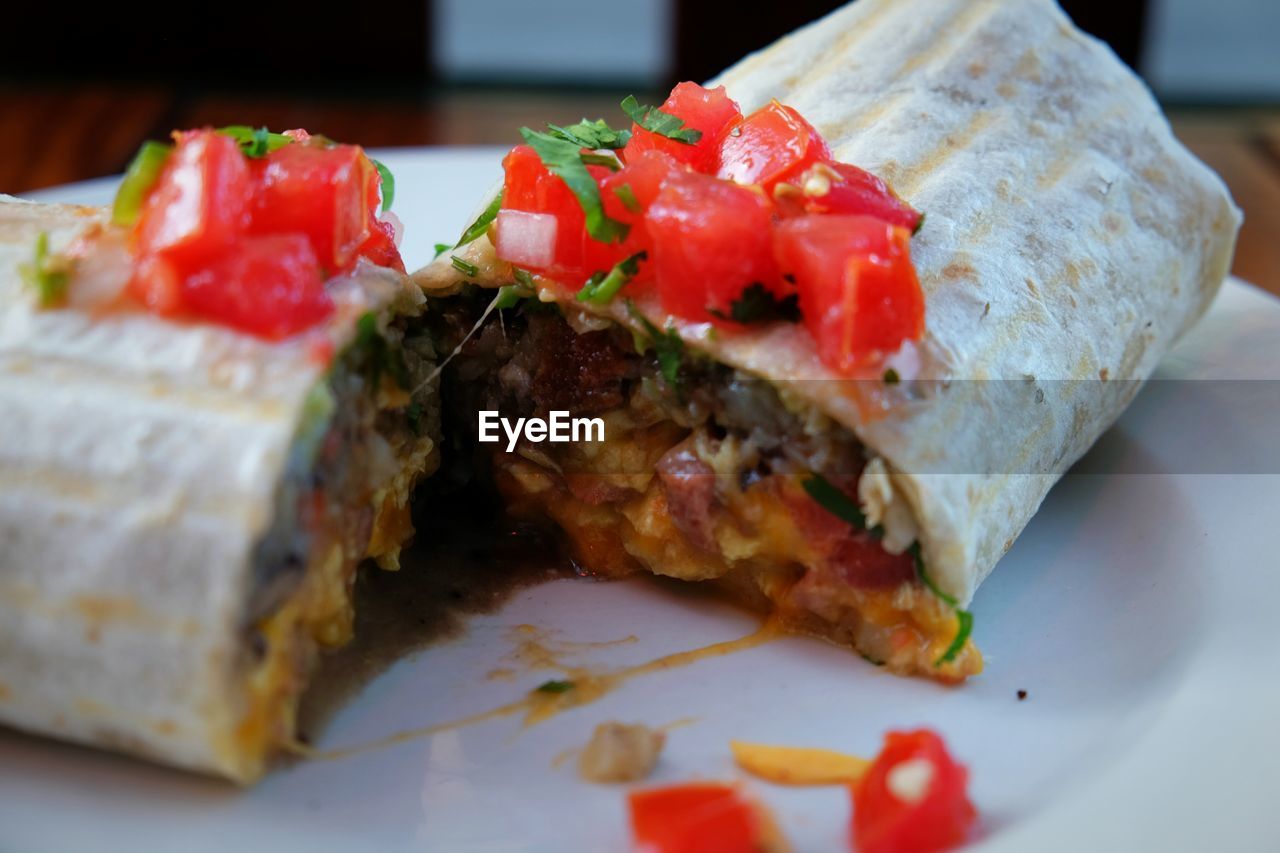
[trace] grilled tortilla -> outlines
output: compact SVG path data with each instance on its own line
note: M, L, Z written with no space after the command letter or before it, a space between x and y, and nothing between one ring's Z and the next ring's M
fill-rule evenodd
M330 283L338 308L328 325L316 333L273 344L211 324L186 324L139 311L94 312L77 306L41 310L17 272L43 231L57 252L78 238L102 237L100 247L77 264L71 299L128 274L127 262L103 227L109 212L95 208L32 204L0 196L0 409L6 416L0 466L0 721L29 731L103 747L248 783L260 774L274 750L294 740L294 710L318 649L343 644L351 632L351 586L356 566L367 555L394 569L400 546L412 532L406 505L413 481L436 465L434 385L421 380L434 361L429 340L420 334L421 293L402 274L362 262L346 280ZM391 379L401 361L416 394L411 396Z
M472 336L453 367L462 383L488 383L481 400L525 414L565 400L618 421L604 449L542 445L492 452L499 483L515 505L536 505L567 530L585 567L605 572L641 569L692 580L714 580L776 611L793 626L845 641L896 670L959 679L982 669L972 642L944 652L968 626L962 609L1038 508L1051 486L1119 415L1174 341L1207 309L1228 269L1240 216L1221 181L1177 142L1148 90L1105 46L1078 31L1051 0L858 0L739 63L716 79L747 113L775 99L797 109L830 143L836 158L876 173L927 218L911 249L926 299L926 337L894 364L906 382L846 381L825 368L803 328L777 323L727 334L671 316L643 296L596 305L571 298L579 282L539 286L538 299L560 307L551 320L528 302L514 324L505 320L501 341ZM810 554L817 534L801 520L795 484L760 489L759 477L851 474L866 522L881 526L887 551L917 548L920 577L887 593L861 590ZM652 339L654 329L673 329L687 353L680 391L659 381L655 358L626 353L631 335ZM488 286L512 284L513 274L485 237L454 253L478 271L467 279ZM459 274L446 256L415 276L429 293L462 304L477 297L459 289ZM554 371L567 358L582 369Z

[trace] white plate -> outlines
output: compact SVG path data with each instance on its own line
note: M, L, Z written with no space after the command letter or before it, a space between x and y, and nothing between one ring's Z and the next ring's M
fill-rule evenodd
M623 850L628 845L623 790L581 783L571 762L554 763L602 720L695 721L673 729L655 781L736 777L726 746L730 737L873 752L886 728L937 727L971 769L974 797L983 815L981 845L992 850L1274 849L1280 835L1279 654L1275 614L1280 597L1280 471L1275 380L1280 372L1280 301L1232 280L1209 314L1161 367L1162 382L1149 387L1075 472L1058 486L975 600L976 634L989 662L985 673L959 689L886 675L851 654L811 640L790 639L632 680L612 694L527 729L513 716L421 737L352 757L284 766L251 792L83 749L0 732L0 850L233 850L242 848L520 851ZM606 669L743 635L755 624L744 614L647 584L558 581L520 591L498 612L471 618L465 635L396 663L338 711L319 746L356 744L435 722L453 720L511 701L556 673L517 665L513 682L487 678L493 668L512 667L509 628L524 622L553 629L562 640L603 641L636 634L636 643L578 649L575 660ZM500 174L494 149L387 151L382 158L397 175L397 209L412 236L405 257L413 267L467 224L469 206ZM843 850L849 806L841 789L784 789L750 781L800 850ZM112 182L92 182L37 194L43 200L100 202L110 197Z

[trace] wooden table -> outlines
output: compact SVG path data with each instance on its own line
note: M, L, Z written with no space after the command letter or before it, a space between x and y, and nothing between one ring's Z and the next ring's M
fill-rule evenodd
M293 95L192 93L162 86L136 87L117 85L0 86L0 192L17 193L122 171L142 139L163 137L171 128L231 124L265 125L274 128L302 127L319 130L336 139L358 141L367 146L503 144L514 142L517 127L551 121L568 123L584 116L614 115L625 91L578 93L468 89L425 92L419 95L307 97ZM1172 111L1172 121L1176 134L1226 181L1245 216L1233 268L1235 274L1280 296L1280 109ZM643 99L656 93L635 93Z

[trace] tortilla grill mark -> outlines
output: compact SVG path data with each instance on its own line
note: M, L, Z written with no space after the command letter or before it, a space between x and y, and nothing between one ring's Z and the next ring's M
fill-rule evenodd
M852 20L848 26L835 43L826 47L830 54L830 58L783 81L782 87L793 91L806 82L821 78L827 69L840 64L849 49L874 33L879 20L890 8L892 4L887 2L875 6L868 6L869 10L859 19ZM752 58L757 61L765 58L764 50ZM750 67L738 67L735 71L747 71ZM855 7L856 12L862 12L862 9Z
M990 111L976 110L963 128L956 132L946 134L940 143L927 153L923 159L915 165L906 167L896 179L894 190L904 198L909 198L954 155L969 148L974 139L991 125L995 114Z

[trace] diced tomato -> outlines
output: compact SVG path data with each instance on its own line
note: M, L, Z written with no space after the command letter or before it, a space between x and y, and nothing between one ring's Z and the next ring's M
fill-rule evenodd
M849 374L875 357L895 352L904 341L918 339L924 331L924 299L909 254L909 231L869 216L810 215L782 222L775 228L774 247L780 268L796 280L804 320L825 363L838 372Z
M132 235L132 248L138 255L163 254L173 263L186 267L203 263L226 249L245 231L251 187L248 168L235 140L209 131L193 131L182 135L156 185L147 198Z
M715 783L700 783L633 791L628 797L632 829L637 849L652 853L757 853L762 849L760 829L754 807L741 797L733 785Z
M771 289L779 289L780 281L770 244L771 206L761 193L696 172L672 173L645 215L645 227L652 244L651 260L663 306L668 311L698 322L715 319L707 309L728 313L733 301L750 285L758 282Z
M897 197L883 180L855 166L839 163L823 163L798 178L803 191L804 210L811 213L855 214L869 215L914 232L921 219L921 214ZM825 193L814 191L824 186L830 186Z
M512 149L503 162L505 172L503 209L555 215L557 221L556 238L552 263L547 267L530 270L572 285L582 284L595 270L607 271L626 255L621 244L607 244L593 239L586 232L585 217L578 199L563 180L549 171L531 147L522 145ZM610 173L606 167L589 166L588 170L598 182Z
M401 272L407 271L402 258L395 243L395 228L389 223L373 217L370 222L370 234L368 238L358 251L359 256L366 258L374 264L394 269Z
M210 266L187 277L181 287L185 304L197 314L268 339L280 339L310 327L329 316L334 306L324 287L321 266L308 236L301 234L246 236L233 251L220 258Z
M181 288L182 278L180 273L172 262L159 255L147 255L138 260L134 267L133 274L127 286L128 292L146 306L150 311L163 316L171 316L180 312L184 306Z
M728 127L721 138L715 170L718 177L742 184L759 184L771 193L777 183L794 177L819 162L830 160L832 155L825 141L794 109L773 101L746 118Z
M329 147L293 143L285 146L254 162L256 184L252 210L250 232L256 234L278 234L303 233L307 235L322 266L332 275L353 266L360 248L370 239L375 218L371 198L376 198L378 177L375 169L360 147L347 145Z
M967 796L967 770L950 756L942 739L930 730L888 732L882 750L865 775L852 790L854 809L852 824L854 838L859 853L928 853L949 849L963 843L976 819L977 813Z
M696 143L686 143L651 132L633 124L631 140L623 150L623 159L628 163L633 162L643 151L654 150L661 151L699 171L708 172L714 168L721 133L730 123L742 119L738 104L728 97L723 86L708 90L693 82L682 82L675 87L659 109L683 120L686 127L700 131L702 135Z
M861 589L892 588L915 578L914 560L910 553L892 554L885 550L880 541L867 532L854 529L849 522L835 515L793 483L782 483L781 488L792 519L802 534L823 562L835 570L850 585ZM829 478L854 504L858 502L856 490L857 474L852 472L846 483L840 478Z
M642 223L644 214L654 202L668 177L674 173L686 171L687 167L663 151L647 150L631 160L621 170L606 175L601 182L600 187L606 213L610 217L634 226ZM630 208L618 193L627 191L635 202L635 209Z

